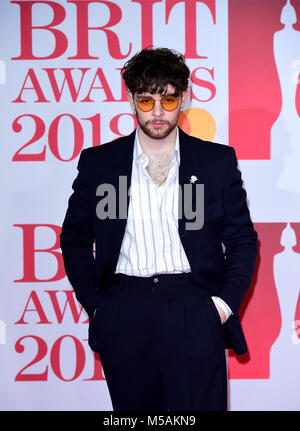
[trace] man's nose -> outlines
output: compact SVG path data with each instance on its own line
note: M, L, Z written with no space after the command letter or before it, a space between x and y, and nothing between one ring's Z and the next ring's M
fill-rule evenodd
M160 100L155 100L154 106L152 112L155 116L161 116L164 112L163 108L162 108Z

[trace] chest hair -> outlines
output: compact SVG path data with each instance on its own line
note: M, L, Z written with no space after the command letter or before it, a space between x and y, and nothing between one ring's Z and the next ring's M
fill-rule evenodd
M149 159L149 163L147 167L147 170L154 183L159 186L160 184L164 182L168 174L170 165L171 158L171 154L169 153L162 153L158 154L150 155Z

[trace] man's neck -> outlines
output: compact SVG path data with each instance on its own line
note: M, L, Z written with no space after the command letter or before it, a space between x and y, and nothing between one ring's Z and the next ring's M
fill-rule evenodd
M162 139L155 139L151 138L145 134L141 128L137 129L138 136L141 147L145 154L150 158L157 156L163 153L166 154L172 154L174 150L176 141L177 131L177 126L172 131L166 138Z
M174 150L176 144L177 128L174 129L166 138L162 139L153 139L146 135L142 130L139 127L137 132L140 144L143 151L149 158L149 162L146 169L154 182L157 186L161 185L166 181L168 174L171 160L171 156Z

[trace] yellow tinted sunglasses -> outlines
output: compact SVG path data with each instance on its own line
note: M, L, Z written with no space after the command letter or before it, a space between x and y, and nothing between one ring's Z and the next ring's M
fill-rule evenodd
M156 100L150 96L137 96L136 99L137 104L140 110L145 112L149 112L150 111L154 108ZM169 96L167 95L162 97L159 101L163 109L167 111L171 111L175 110L178 106L179 102L179 98L175 96Z

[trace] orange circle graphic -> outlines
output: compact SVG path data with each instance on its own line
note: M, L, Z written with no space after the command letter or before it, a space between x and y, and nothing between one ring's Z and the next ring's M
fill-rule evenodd
M201 108L189 108L181 113L178 122L179 127L183 128L183 131L195 137L205 140L212 141L215 136L216 132L216 123L213 116L206 110Z

